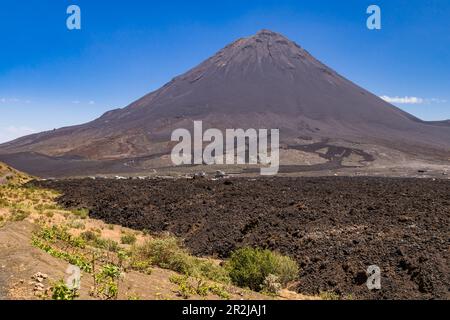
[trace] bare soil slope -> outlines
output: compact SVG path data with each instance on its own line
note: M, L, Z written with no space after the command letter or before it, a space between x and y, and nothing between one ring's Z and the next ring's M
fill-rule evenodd
M37 281L33 281L33 276L41 272L49 277L42 282L44 289L50 288L57 281L69 277L65 272L68 266L67 262L56 258L32 246L31 242L32 234L37 228L36 224L26 221L8 224L0 229L0 300L40 300L35 289ZM171 276L178 275L174 271L154 267L150 275L134 271L128 271L120 283L118 299L125 300L135 297L144 300L177 300L182 299L178 293L178 286L169 281ZM78 299L85 300L96 299L88 293L93 286L93 276L83 271ZM255 300L268 299L267 296L233 287L230 299L250 299ZM216 296L212 295L205 297L193 295L190 299L220 299ZM298 299L309 298L291 294L291 299Z

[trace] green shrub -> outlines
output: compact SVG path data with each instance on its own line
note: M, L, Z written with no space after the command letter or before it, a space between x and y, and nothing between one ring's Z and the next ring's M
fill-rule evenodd
M173 237L165 237L163 238L150 240L145 242L142 246L138 246L134 247L132 256L134 261L148 261L153 265L159 266L159 267L172 270L184 274L191 274L193 270L193 260L185 250L180 245L177 239Z
M85 248L85 240L81 237L77 237L72 235L68 232L66 227L60 227L55 225L51 227L45 227L40 230L36 235L43 240L53 242L57 240L62 241L74 247L81 248Z
M80 235L84 240L89 242L96 241L98 238L97 234L94 232L90 230L83 232Z
M223 267L206 260L196 259L194 267L193 275L199 277L204 277L213 281L224 283L229 283L230 279L228 271Z
M12 221L16 222L25 220L29 215L29 212L27 212L21 209L14 209L13 211L12 209L11 221Z
M102 267L101 271L94 276L95 282L95 286L91 294L102 299L109 300L113 299L117 299L118 293L119 288L118 283L121 276L121 268L112 264L107 264Z
M115 241L110 239L105 239L101 238L98 234L90 230L81 233L81 238L88 242L91 245L95 247L100 249L104 249L111 252L117 252L119 248L119 244Z
M230 277L233 283L241 287L247 287L255 291L259 291L263 289L264 282L270 274L271 275L276 276L279 280L280 284L284 287L288 284L287 283L296 279L298 275L299 270L296 262L290 258L269 250L256 249L247 247L233 252L230 258L227 262L227 269L228 267Z
M94 246L101 249L104 249L111 252L117 252L119 249L119 244L115 241L111 239L107 239L97 238L95 242L94 241Z
M63 251L54 248L45 241L44 241L37 236L32 236L32 244L33 246L42 250L48 253L54 257L62 259L74 265L78 266L82 270L89 273L92 272L93 268L92 264L81 254L70 253Z
M274 258L277 266L276 270L278 271L274 275L278 277L279 281L283 288L287 286L289 282L295 281L298 277L299 272L299 268L297 262L291 258L287 256L282 255L278 253L274 253Z
M59 209L57 205L53 204L39 203L41 204L38 204L34 207L37 211L42 212L46 210L55 210Z
M68 227L70 228L77 229L81 229L81 230L85 229L85 225L82 221L77 219L78 220L73 220L68 223Z
M178 294L185 299L188 299L192 295L196 294L202 297L206 297L210 294L214 294L223 299L229 299L230 295L224 287L220 285L216 284L212 284L207 282L200 278L191 279L190 277L186 275L182 276L178 275L174 275L169 278L170 282L178 285Z
M216 295L222 299L223 299L227 300L231 298L231 296L225 288L226 287L217 284L213 284L215 285L210 286L209 290L212 294Z
M213 263L205 259L201 259L190 255L188 251L184 248L177 238L170 236L166 236L161 238L149 240L143 244L138 246L134 246L131 250L131 266L136 269L142 271L148 270L149 266L157 266L161 268L172 270L182 274L200 278L204 278L218 282L225 283L229 283L230 279L227 270L221 266Z
M133 268L133 269L149 275L150 274L152 273L151 265L149 261L133 261L131 264L131 268Z
M130 233L125 233L127 234L122 235L121 239L121 243L124 244L132 245L136 243L137 239L135 235Z
M197 293L195 289L192 285L189 280L189 278L187 275L183 276L174 275L169 278L169 281L174 284L178 285L178 294L185 299L188 299L193 295ZM204 290L202 288L200 294L204 294Z
M55 300L74 300L77 296L78 298L78 293L76 289L69 289L68 287L63 280L59 280L51 289L52 293L52 299Z
M73 209L75 210L71 210L74 215L80 217L78 218L84 219L88 218L89 214L89 210L85 209Z
M55 214L51 211L45 211L44 213L47 217L52 218L54 215Z
M320 292L319 297L323 300L341 300L341 296L336 293L331 291L327 291L323 292Z
M272 295L277 295L282 288L282 286L280 282L280 280L277 276L270 274L265 278L263 285L262 286L262 291L265 293Z

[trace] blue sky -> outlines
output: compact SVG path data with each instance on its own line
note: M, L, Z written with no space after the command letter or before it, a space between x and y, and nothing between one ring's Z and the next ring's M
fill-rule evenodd
M237 38L251 35L264 28L279 32L298 43L320 60L351 80L380 96L385 96L405 110L425 120L450 119L450 0L405 0L287 1L279 0L175 1L35 0L0 0L0 142L33 132L86 122L113 108L123 107L145 94L160 87L175 76L188 70ZM371 4L380 5L382 12L382 30L371 31L366 28L366 9ZM66 9L71 3L81 7L82 30L69 31L66 27Z

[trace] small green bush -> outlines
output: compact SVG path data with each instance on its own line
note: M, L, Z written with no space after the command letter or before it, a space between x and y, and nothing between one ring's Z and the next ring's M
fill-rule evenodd
M192 295L196 294L202 297L206 297L210 294L214 294L222 299L229 299L230 295L223 285L213 284L207 282L200 278L191 279L188 275L181 276L179 275L174 275L169 278L170 282L178 285L178 294L185 299L189 299Z
M122 235L121 239L121 243L124 244L132 245L136 243L137 239L135 235L130 233L125 233L127 234Z
M210 280L222 283L230 283L230 278L227 270L223 267L206 260L196 259L195 262L193 275L199 277L204 277Z
M221 266L205 259L196 258L188 252L177 238L170 236L165 236L160 238L149 240L143 244L134 246L131 250L131 265L134 269L142 271L148 270L150 266L157 266L161 268L172 270L182 274L200 278L204 278L218 282L225 283L229 283L230 279L227 270Z
M76 216L77 216L82 219L84 219L88 218L89 214L89 210L85 209L75 209L71 211L73 212L72 213Z
M269 250L257 249L246 247L233 252L230 258L227 262L227 269L228 267L230 277L233 283L241 287L247 287L255 291L263 290L264 282L270 274L271 275L276 276L279 280L280 284L284 287L291 281L296 279L299 271L297 263L291 258Z
M282 288L282 286L278 277L274 275L271 274L267 276L262 286L262 291L268 294L273 295L277 295L280 291Z
M105 239L101 238L98 234L90 230L84 232L80 235L82 239L86 241L91 245L97 248L107 250L111 252L117 252L119 249L119 245L116 241L109 239Z
M82 221L77 219L77 220L70 221L68 224L69 229L70 228L77 229L81 229L81 230L85 229L85 225Z
M77 290L75 289L69 289L68 287L63 280L59 280L51 289L52 293L52 299L55 300L73 300L77 297L79 296Z
M116 241L109 239L107 239L97 238L95 242L94 241L94 246L101 249L104 249L111 252L117 252L119 249L119 245Z
M16 222L22 221L26 219L29 215L29 212L27 212L21 209L15 209L12 211L11 220L11 221Z
M191 274L193 270L193 260L185 250L181 246L178 240L173 237L165 237L163 238L150 240L145 242L142 246L137 246L133 248L133 259L138 261L147 260L153 265L159 266L159 267L172 270L184 274Z
M299 268L297 262L291 258L287 256L282 255L278 253L275 253L274 256L277 268L276 269L277 271L274 275L278 277L279 281L283 288L287 286L289 282L295 281L298 277L299 272Z
M95 286L91 294L105 300L117 299L119 287L118 283L121 276L122 275L120 267L112 264L107 264L102 267L101 271L94 276L95 280Z
M319 297L323 300L341 300L341 299L340 295L336 294L335 292L329 291L323 291L325 292L320 292Z
M98 238L97 234L90 230L84 232L82 232L80 236L86 241L93 242L91 241L96 241Z

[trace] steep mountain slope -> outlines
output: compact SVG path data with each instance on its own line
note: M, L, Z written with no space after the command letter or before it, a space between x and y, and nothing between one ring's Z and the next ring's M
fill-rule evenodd
M450 150L450 126L443 122L425 122L393 106L344 78L311 56L308 52L279 34L263 29L252 37L240 39L222 49L216 54L188 72L175 78L161 88L147 95L126 107L108 112L90 123L37 134L18 139L0 146L0 153L34 152L50 156L56 156L73 159L82 158L93 160L120 159L164 153L170 150L170 133L177 128L192 129L192 120L204 120L204 127L229 128L280 128L281 141L291 145L296 143L298 137L339 139L356 142L379 144L408 151L419 152L426 150L437 150L444 153Z

